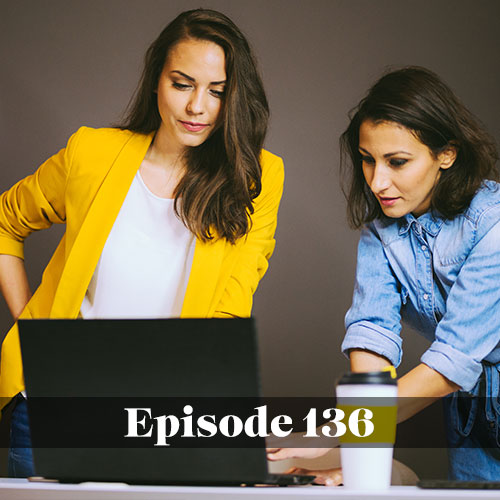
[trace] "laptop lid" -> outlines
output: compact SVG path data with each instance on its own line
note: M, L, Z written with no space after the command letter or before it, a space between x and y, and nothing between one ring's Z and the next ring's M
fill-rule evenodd
M19 320L19 327L36 475L67 481L97 480L165 484L233 484L262 482L268 474L264 440L251 447L184 447L171 444L156 446L154 432L149 442L136 438L130 438L130 447L123 445L130 411L124 408L139 408L136 421L146 419L135 428L142 435L152 426L158 402L163 415L173 408L181 424L189 422L184 403L188 403L196 414L198 404L205 410L207 403L235 401L247 406L243 413L259 404L260 391L256 334L253 318L241 319L159 319L137 320ZM152 413L150 418L144 408Z

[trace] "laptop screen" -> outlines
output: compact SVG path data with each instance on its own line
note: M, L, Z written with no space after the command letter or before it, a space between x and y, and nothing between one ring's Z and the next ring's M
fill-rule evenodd
M163 415L174 407L180 424L186 424L190 406L195 414L210 403L227 413L227 408L220 408L222 402L232 401L246 413L258 404L260 393L255 325L253 319L241 319L61 320L20 320L19 327L36 473L40 475L67 481L98 480L167 484L237 484L263 481L267 472L264 443L250 447L200 447L195 443L183 445L178 439L157 447L154 434L150 440L126 439L128 419L135 415L137 434L146 434L155 416L159 404Z

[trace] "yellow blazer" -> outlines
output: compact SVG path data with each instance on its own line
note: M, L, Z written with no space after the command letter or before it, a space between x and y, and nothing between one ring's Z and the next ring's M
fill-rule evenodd
M25 318L76 318L89 283L107 238L134 177L150 145L153 135L144 135L116 129L93 129L82 127L69 140L67 146L40 166L35 173L20 181L0 196L0 253L23 257L23 241L31 232L49 227L53 223L66 223L66 230L43 274L42 281L20 317ZM251 231L233 245L222 239L207 243L197 240L188 284L181 313L181 317L202 317L249 316L251 312L252 296L268 266L268 261L274 249L278 207L282 192L284 175L282 159L263 150L261 155L262 177L262 192L254 201ZM18 330L15 324L5 338L2 346L0 369L0 398L10 398L24 389Z

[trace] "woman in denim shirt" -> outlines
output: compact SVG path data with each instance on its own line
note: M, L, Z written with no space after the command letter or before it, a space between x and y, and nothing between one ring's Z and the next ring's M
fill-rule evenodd
M493 141L474 117L435 74L422 68L406 68L383 76L359 104L341 141L344 158L348 158L352 174L348 191L348 215L352 227L361 228L353 303L346 316L346 335L341 349L350 357L352 371L378 370L388 364L399 365L402 357L401 320L432 342L417 366L399 380L398 395L410 398L399 408L399 420L405 420L432 402L433 398L446 396L445 407L449 448L450 478L500 480L499 416L500 322L500 191L498 183L497 150ZM459 398L460 392L486 398Z
M437 75L423 68L410 67L387 74L376 83L354 111L351 122L340 140L344 161L343 172L349 174L347 190L349 223L355 228L361 228L353 302L346 316L346 335L341 349L350 359L352 371L380 370L389 364L399 366L402 356L401 319L432 342L417 366L398 381L398 395L407 398L398 411L398 421L406 420L438 398L450 395L445 400L451 479L500 479L499 417L500 325L500 193L496 163L498 156L494 142L478 122ZM320 456L325 449L270 449L270 460L299 456ZM339 470L313 471L320 483L337 484L342 480ZM465 393L477 396L473 398L457 398Z

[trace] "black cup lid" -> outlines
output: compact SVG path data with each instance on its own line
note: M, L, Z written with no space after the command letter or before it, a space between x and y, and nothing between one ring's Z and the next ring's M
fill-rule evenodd
M343 375L338 382L337 385L354 385L368 384L397 385L397 380L390 375L392 374L388 371L379 371L375 372L349 372Z

